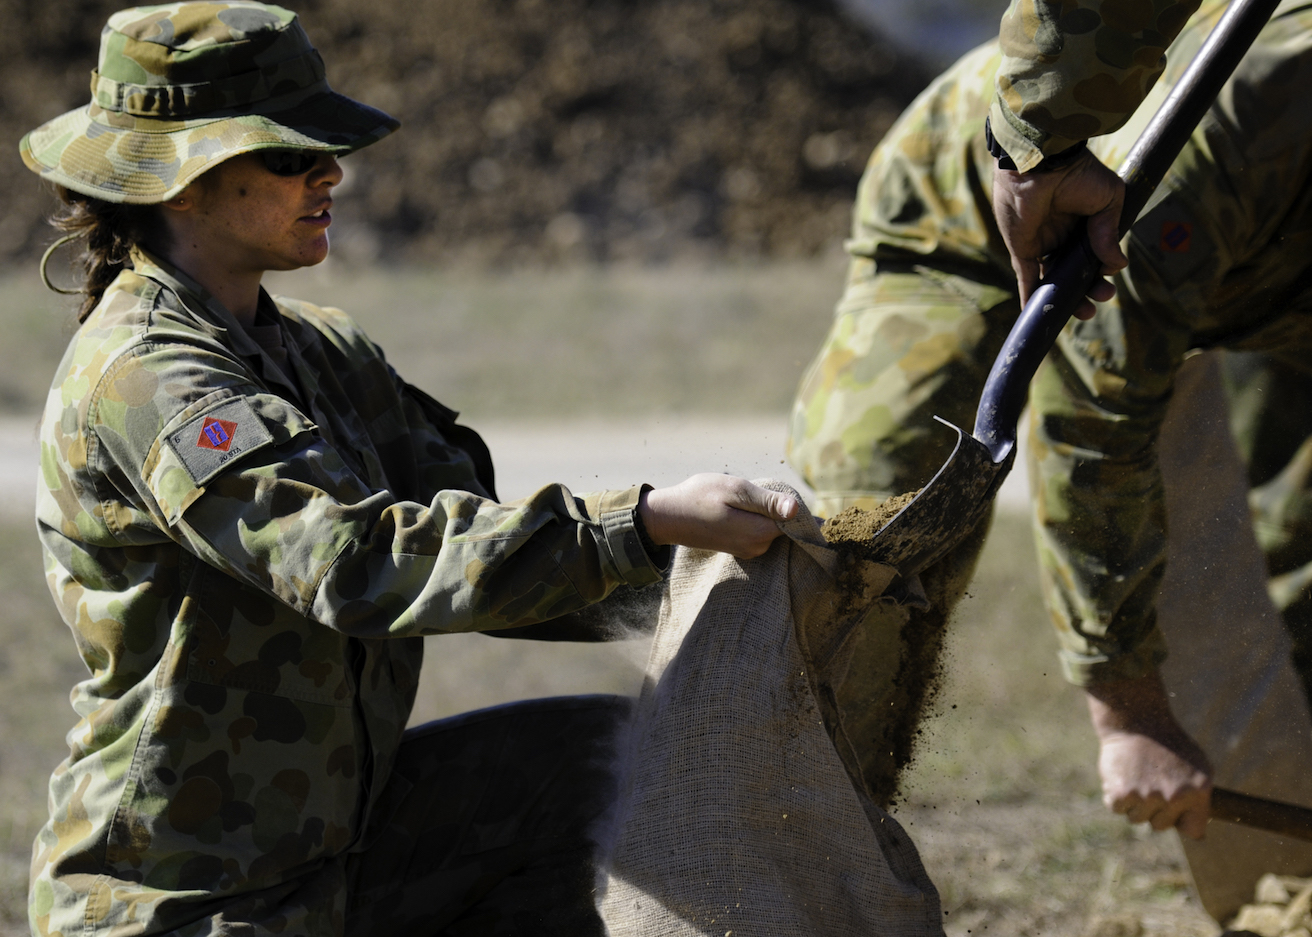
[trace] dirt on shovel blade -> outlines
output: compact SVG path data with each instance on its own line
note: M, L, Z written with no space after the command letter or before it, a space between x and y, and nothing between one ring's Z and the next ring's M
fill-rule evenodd
M987 524L981 524L963 543L937 563L919 574L930 609L913 609L897 636L899 665L891 681L870 678L880 669L873 657L863 666L859 644L846 684L837 691L846 731L859 751L863 777L873 800L884 807L895 805L900 776L912 760L916 740L922 733L921 725L940 689L944 669L940 659L948 614L968 584ZM873 539L878 532L919 493L912 491L890 498L873 510L848 508L826 521L821 531L835 549L855 559L874 560ZM852 576L860 576L856 562L849 565ZM860 584L853 581L851 591L859 596Z
M873 541L877 532L890 521L919 494L919 490L891 497L872 510L865 510L855 507L847 508L823 523L822 532L827 540L841 550L854 553L867 558L873 558Z

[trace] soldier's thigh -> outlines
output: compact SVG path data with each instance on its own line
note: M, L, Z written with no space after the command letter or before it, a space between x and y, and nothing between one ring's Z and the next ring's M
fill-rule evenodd
M408 732L397 757L393 775L370 823L367 850L348 859L348 935L601 935L602 927L594 908L591 827L613 799L612 761L614 728L630 704L625 698L593 696L533 701L499 707L429 724Z
M882 272L849 284L824 344L802 379L793 409L788 446L788 459L817 494L816 512L827 517L848 506L869 507L889 496L924 485L949 456L956 437L932 419L937 415L969 430L987 372L1019 310L1015 300L998 302L1001 292L958 277L920 272Z

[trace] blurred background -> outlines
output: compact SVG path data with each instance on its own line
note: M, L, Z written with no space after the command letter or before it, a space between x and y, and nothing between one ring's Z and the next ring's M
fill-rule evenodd
M296 6L336 88L398 116L405 127L395 139L351 157L335 236L339 259L359 261L516 264L567 261L660 261L689 256L741 259L815 256L840 240L857 176L873 144L938 67L997 29L998 0L608 0L442 0L414 3L313 0ZM119 0L3 0L6 28L0 36L0 133L7 140L85 101L101 27ZM0 258L28 257L43 237L44 196L23 172L10 145L0 199Z
M313 0L295 5L337 88L401 118L400 133L345 160L327 263L269 280L271 289L347 309L387 351L397 369L483 430L496 458L502 497L521 497L548 480L581 490L675 481L698 469L797 480L782 462L786 417L798 379L824 336L843 278L842 244L860 171L877 140L937 71L995 32L1003 4L995 0ZM1142 837L1101 809L1093 768L1094 744L1080 698L1060 681L1034 574L1022 482L1003 500L980 572L949 639L940 699L898 808L942 893L949 935L995 932L1103 937L1217 932L1190 900L1174 837ZM0 0L0 455L0 937L24 933L28 846L45 813L44 786L74 719L67 690L86 673L47 595L31 521L36 421L53 370L73 328L73 302L41 288L34 261L53 238L44 220L54 200L16 156L22 133L85 101L101 27L118 0ZM603 647L542 646L474 635L429 638L416 722L517 698L572 692L636 692L646 651L639 641ZM51 265L58 279L74 282L63 259Z

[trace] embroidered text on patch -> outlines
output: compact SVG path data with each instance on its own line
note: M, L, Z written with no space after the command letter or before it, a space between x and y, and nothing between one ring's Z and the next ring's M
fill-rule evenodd
M245 397L228 399L189 419L165 438L196 485L203 485L234 461L273 443L273 436Z
M198 447L216 450L222 452L227 452L232 442L238 426L235 422L210 417L205 420L196 444Z

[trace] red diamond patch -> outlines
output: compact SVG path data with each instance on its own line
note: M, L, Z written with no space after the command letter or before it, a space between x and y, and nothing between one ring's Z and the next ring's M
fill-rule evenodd
M215 418L207 418L204 422L196 446L205 449L227 452L233 440L238 424L234 422Z
M1160 235L1160 246L1162 251L1173 253L1186 253L1191 249L1192 225L1185 222L1168 221L1163 224Z

